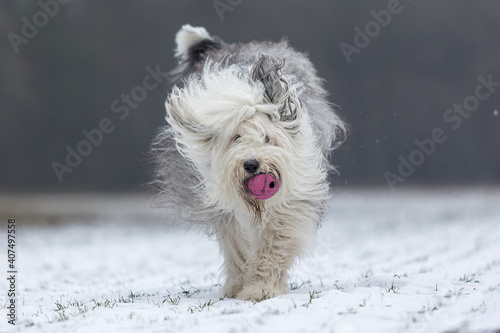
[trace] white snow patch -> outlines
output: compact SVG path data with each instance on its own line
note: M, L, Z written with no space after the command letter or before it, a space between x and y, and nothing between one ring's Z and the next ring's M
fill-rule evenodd
M0 279L0 331L47 332L326 332L405 332L492 331L500 328L500 189L456 189L436 191L398 191L393 194L385 190L350 191L335 194L312 253L300 262L290 275L291 293L257 303L224 298L219 289L219 268L222 262L216 242L200 233L166 225L170 216L148 208L143 198L97 199L84 201L67 198L64 210L58 206L60 198L30 197L33 206L41 209L40 217L34 208L26 215L3 206L1 215L17 217L19 317L16 327L6 324L6 279ZM52 225L41 215L62 212L63 220ZM6 249L6 227L0 233L0 247ZM23 207L22 198L16 198L20 205L11 207ZM84 224L78 216L82 214L86 216ZM108 199L112 208L103 207ZM46 223L36 224L38 218Z

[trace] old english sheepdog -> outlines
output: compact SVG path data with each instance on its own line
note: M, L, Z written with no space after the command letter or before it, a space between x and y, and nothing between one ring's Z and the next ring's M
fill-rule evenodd
M224 260L223 268L224 282L222 291L226 296L246 300L264 299L288 292L287 273L295 261L312 242L322 217L330 191L329 174L336 170L331 162L332 151L338 147L345 137L345 125L327 99L327 93L307 56L292 49L287 42L253 42L245 44L227 44L217 37L211 36L204 28L184 25L176 35L178 67L171 72L175 84L166 101L166 124L154 141L152 150L155 162L155 182L164 205L185 221L204 224L208 232L218 240Z

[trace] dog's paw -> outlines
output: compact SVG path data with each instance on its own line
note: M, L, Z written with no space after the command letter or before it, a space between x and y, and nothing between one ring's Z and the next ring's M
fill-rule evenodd
M277 287L267 285L263 283L256 283L256 284L245 286L236 296L237 299L255 301L259 302L263 300L271 298L284 294L288 293L288 288L284 285Z
M233 298L237 297L237 294L242 290L243 286L241 283L235 282L226 282L223 287L222 290L223 295L226 297Z

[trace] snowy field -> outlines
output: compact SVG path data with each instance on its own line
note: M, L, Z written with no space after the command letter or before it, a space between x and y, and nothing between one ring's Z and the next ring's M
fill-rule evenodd
M500 188L453 188L446 190L407 190L390 193L385 189L358 190L336 193L310 256L297 264L290 277L291 294L259 302L240 301L223 297L219 290L220 257L216 243L195 229L187 230L169 226L169 216L162 211L151 209L145 197L123 196L0 197L0 216L4 222L0 235L0 245L4 254L3 267L7 271L6 219L11 216L17 219L18 319L16 326L8 325L6 317L6 279L0 279L0 332L47 332L393 332L500 332Z

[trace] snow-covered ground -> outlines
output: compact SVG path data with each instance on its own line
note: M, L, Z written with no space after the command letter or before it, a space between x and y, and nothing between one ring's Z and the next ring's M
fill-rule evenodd
M455 188L446 190L408 190L391 193L384 189L358 190L336 193L310 256L300 262L290 275L291 294L255 303L224 298L219 291L219 269L221 261L216 243L199 232L169 226L170 215L150 208L144 197L76 196L48 197L0 197L0 217L4 219L0 242L7 271L6 220L8 216L17 218L17 247L19 308L17 326L8 325L6 315L6 278L0 284L0 331L47 332L397 332L500 332L500 189Z

